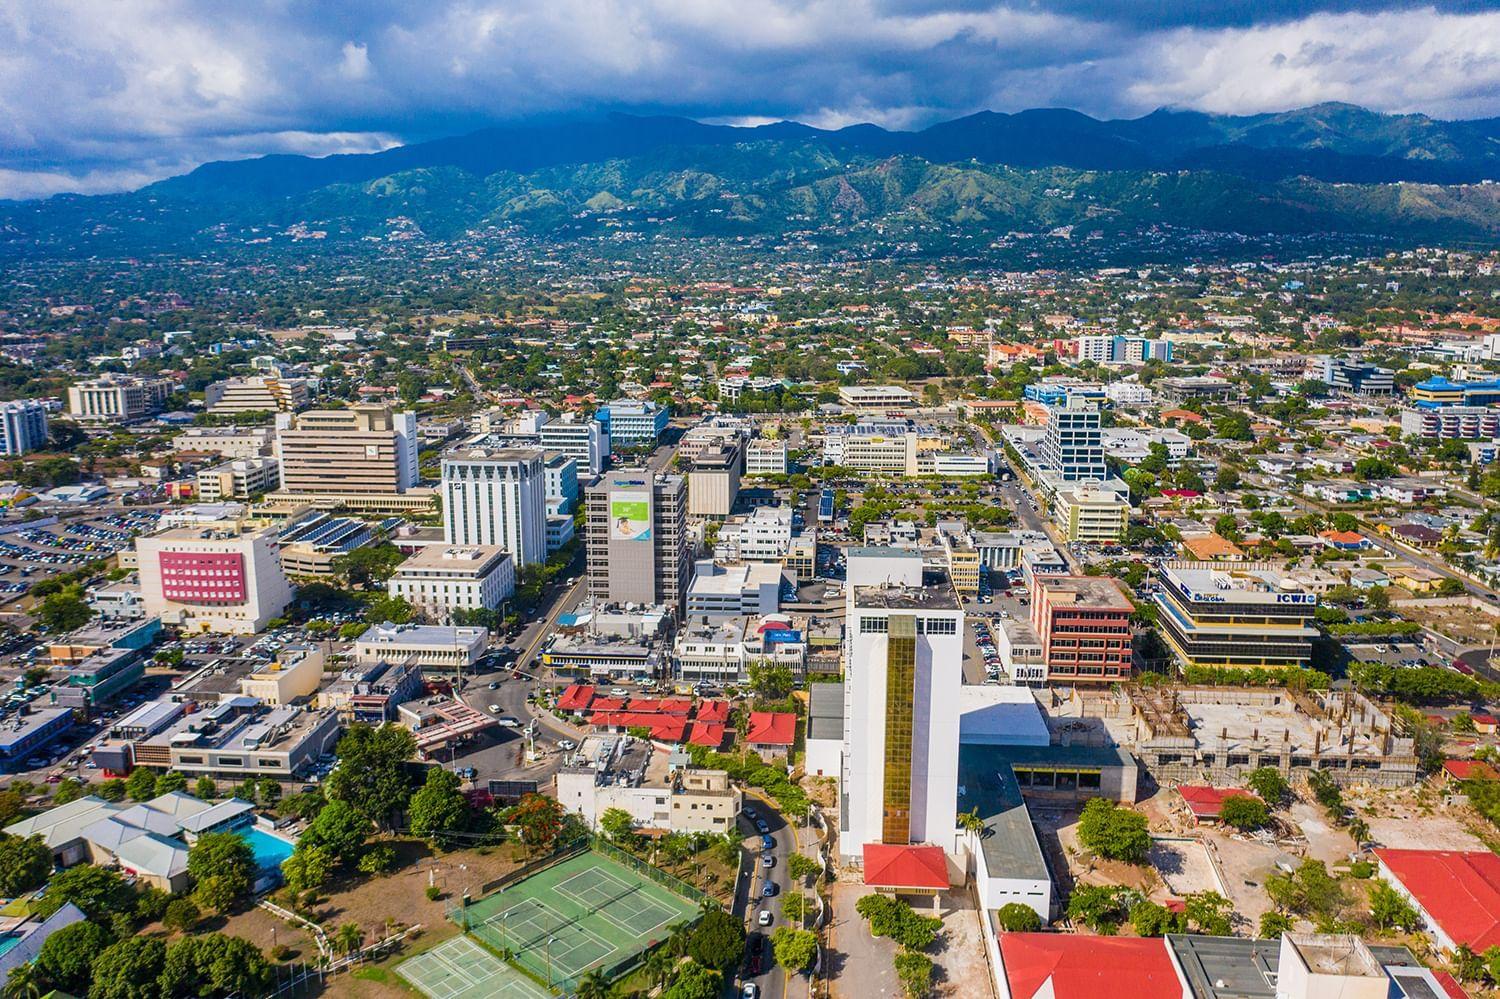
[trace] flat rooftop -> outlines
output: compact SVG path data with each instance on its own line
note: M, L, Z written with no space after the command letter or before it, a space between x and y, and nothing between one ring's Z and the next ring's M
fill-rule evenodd
M1038 576L1035 581L1051 595L1051 601L1054 606L1084 606L1092 608L1133 611L1134 606L1114 580L1102 577L1080 576Z
M503 547L494 546L429 545L422 548L399 565L396 571L396 575L413 570L448 570L467 573L474 572L491 565L507 554Z
M814 683L810 685L808 720L806 739L842 740L844 732L844 685L840 683Z
M877 585L873 586L855 586L855 607L863 609L910 610L937 610L956 611L961 609L961 604L945 576L940 583L929 584L925 578L922 586Z

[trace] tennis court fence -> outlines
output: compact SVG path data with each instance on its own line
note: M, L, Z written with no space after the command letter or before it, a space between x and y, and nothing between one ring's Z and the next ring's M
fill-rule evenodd
M706 901L711 901L717 906L717 901L695 886L667 872L655 867L633 854L619 848L600 835L594 835L591 845L592 849L677 894L701 905Z

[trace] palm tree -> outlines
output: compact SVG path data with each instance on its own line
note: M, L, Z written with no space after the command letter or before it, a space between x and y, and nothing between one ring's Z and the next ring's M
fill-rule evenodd
M669 935L663 948L671 957L678 958L686 955L690 933L689 924L685 922L677 922L668 927Z
M576 992L577 999L608 999L610 992L609 980L600 969L594 969L584 974L577 983Z
M360 948L363 942L364 933L356 923L345 923L336 931L333 941L333 945L345 954L351 954Z
M647 958L645 964L646 975L653 988L664 987L670 978L677 961L663 949L658 947Z
M5 981L4 996L8 999L37 999L42 994L41 977L33 962L29 962L13 968Z
M1454 975L1462 982L1471 982L1477 980L1484 972L1484 962L1467 944L1461 943L1454 950L1451 960L1451 967Z

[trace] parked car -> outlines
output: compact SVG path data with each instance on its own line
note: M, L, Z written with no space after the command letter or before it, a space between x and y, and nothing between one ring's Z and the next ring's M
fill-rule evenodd
M770 926L774 918L772 912L767 909L762 909L759 913L757 921L759 926L765 927Z

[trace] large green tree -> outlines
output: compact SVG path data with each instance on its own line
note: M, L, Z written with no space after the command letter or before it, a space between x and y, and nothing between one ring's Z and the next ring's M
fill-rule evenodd
M164 997L187 996L251 996L264 994L272 981L271 966L261 950L242 938L218 933L181 937L167 948L159 978L160 994Z
M63 991L80 995L87 992L91 979L94 960L112 941L108 930L92 920L81 920L55 931L45 940L36 959L39 970L54 987Z
M244 838L234 832L215 832L201 835L188 851L188 870L195 883L194 898L199 906L223 915L250 893L256 870L253 851Z
M365 848L366 841L371 829L371 821L362 811L348 801L334 800L322 808L299 839L298 845L319 846L326 850L341 866L355 865Z
M53 858L51 850L40 836L22 837L0 833L0 896L11 898L33 891L45 883L53 868Z
M777 929L772 936L772 946L777 964L789 972L796 973L804 971L811 967L817 953L817 936L813 932L784 926Z
M356 722L338 742L336 749L341 764L333 770L325 784L325 794L332 801L343 801L353 806L369 821L383 828L387 827L393 813L406 810L412 791L406 765L415 752L415 739L408 729L392 724L383 725L378 728Z
M722 909L713 909L704 915L689 937L687 944L687 954L701 965L716 968L726 973L737 965L743 957L746 936L743 922Z
M703 966L691 961L683 964L678 968L672 982L662 994L660 999L718 999L723 985L723 975L717 969Z
M121 940L104 949L93 962L92 983L88 992L88 999L161 999L160 978L165 960L166 948L160 939L147 936L133 936Z
M443 834L461 831L467 828L470 818L469 806L461 790L461 782L457 775L441 767L433 767L428 770L424 785L412 795L408 811L410 829L413 834L432 840L440 840Z
M133 907L135 893L116 869L99 867L91 864L80 864L55 874L49 880L34 908L35 912L44 918L51 915L68 902L75 904L91 919L107 922L113 912L129 912Z
M1102 857L1139 864L1144 862L1150 848L1150 839L1145 816L1131 809L1125 808L1106 798L1094 798L1089 800L1082 811L1078 827L1078 837L1086 847Z

